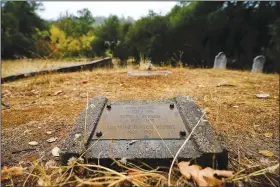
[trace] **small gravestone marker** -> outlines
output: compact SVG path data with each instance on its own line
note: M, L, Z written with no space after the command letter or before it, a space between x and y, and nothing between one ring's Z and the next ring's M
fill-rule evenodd
M222 52L220 52L216 57L215 55L215 59L213 68L215 68L226 69L227 61L226 55Z
M253 62L252 69L251 71L254 72L262 72L263 70L264 65L266 60L264 56L260 55L260 56L255 57Z
M199 124L191 138L179 154L178 159L185 160L196 159L201 166L206 166L213 167L214 162L217 168L227 169L228 157L224 144L221 144L219 137L214 132L206 119L200 120L203 113L189 96L179 96L174 98L164 99L137 100L109 101L104 97L96 97L89 103L89 107L83 111L77 120L74 127L69 135L64 139L60 154L63 165L73 156L78 157L83 154L86 144L87 156L90 162L98 162L103 165L110 165L112 162L111 158L121 160L128 157L130 162L145 161L147 164L160 166L161 165L170 164L174 156L189 135L194 126L199 122ZM81 136L77 139L75 134L81 134Z

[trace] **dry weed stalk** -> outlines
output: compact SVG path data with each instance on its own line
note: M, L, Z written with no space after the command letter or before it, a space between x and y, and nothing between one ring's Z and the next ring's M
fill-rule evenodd
M203 119L203 118L205 114L204 112L203 114L197 123L194 127L189 135L182 145L177 152L174 158L173 159L172 163L169 170L168 177L168 186L171 186L171 175L173 166L179 154L189 140L191 136L194 132L194 131L200 123L201 119Z

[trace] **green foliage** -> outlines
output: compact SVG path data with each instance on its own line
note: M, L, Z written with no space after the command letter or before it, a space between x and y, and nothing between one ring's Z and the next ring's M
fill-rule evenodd
M79 37L83 35L85 35L89 32L92 31L94 22L95 21L90 11L86 8L77 11L78 16L74 16L73 14L69 14L67 11L63 14L61 14L59 18L56 22L55 25L61 29L63 31L64 31L67 36Z
M35 46L35 40L33 36L37 34L41 30L47 29L45 24L43 20L37 15L35 11L39 9L41 5L40 3L32 2L17 2L9 1L2 4L1 34L2 42L1 53L3 58L12 58L16 56L24 56L31 57L32 53L29 52L34 50Z
M120 22L117 16L110 16L105 22L102 26L98 27L95 31L95 34L97 38L92 44L93 48L96 52L97 55L104 55L106 50L109 50L109 53L113 55L113 52L119 43L120 39Z
M268 50L267 51L267 56L269 56L269 59L268 59L270 63L268 63L267 68L271 71L278 71L276 72L280 73L280 18L278 18L274 23L269 26L269 32L271 35L272 36L270 41Z
M169 25L168 21L166 17L157 15L151 12L148 17L142 18L135 23L132 27L127 34L126 41L130 47L130 51L136 51L136 54L143 54L144 57L149 57L155 64L159 64L160 62L165 61L168 56L169 33Z
M91 44L95 38L93 31L93 27L94 19L90 11L87 8L77 11L77 16L72 15L67 12L65 14L61 14L59 19L53 24L50 31L51 33L51 44L53 44L57 50L55 56L63 56L67 57L76 56L81 56L92 57L93 55L92 48Z

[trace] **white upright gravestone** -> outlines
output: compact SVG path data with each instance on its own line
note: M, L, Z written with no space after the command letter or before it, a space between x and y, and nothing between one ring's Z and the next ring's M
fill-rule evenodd
M254 72L263 72L263 68L266 60L264 56L262 55L258 55L260 56L255 57L253 62L252 69L251 71Z
M215 58L214 65L213 69L214 68L226 69L227 61L226 55L222 52L220 52Z

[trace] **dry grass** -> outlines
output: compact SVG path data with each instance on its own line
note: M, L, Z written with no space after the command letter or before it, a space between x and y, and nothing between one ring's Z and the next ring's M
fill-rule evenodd
M70 129L76 116L82 111L87 102L86 93L88 92L90 98L99 95L103 95L110 99L139 99L173 97L181 94L192 96L197 104L207 112L207 116L214 129L225 137L229 146L230 156L230 168L239 172L230 181L249 183L256 186L267 184L273 186L279 185L275 179L279 179L279 175L271 173L271 169L265 169L278 163L279 141L279 128L278 124L279 106L279 74L267 74L251 73L247 71L218 70L210 69L185 69L159 68L173 71L172 75L165 76L143 77L127 76L127 69L117 70L99 70L59 74L42 75L4 84L2 86L3 101L10 105L10 109L2 110L2 142L7 143L1 147L5 151L2 160L10 160L8 152L14 147L19 146L12 143L12 139L19 136L16 132L23 132L24 124L34 121L34 132L20 138L17 142L23 146L27 145L28 141L43 139L47 136L35 129L35 125L39 125L48 128L54 128L59 124L58 136L60 140ZM76 178L68 172L63 181L68 183L85 182L101 182L108 181L121 185L127 180L128 172L136 167L127 168L119 175L100 166L92 164L77 167L69 166L63 168L59 167L48 172L56 172L52 177L56 176L61 171L71 171L77 173L82 167L86 170L91 168L100 171L95 173L96 177L107 177L98 179L90 178ZM158 174L156 170L150 178L151 171L145 171L142 182L148 185L166 184L167 171ZM274 157L266 157L259 154L258 150L268 150L274 153ZM270 99L256 99L256 93L270 93ZM182 177L173 175L172 184L184 182ZM272 137L264 137L265 132L273 133ZM44 150L52 146L44 144L40 149ZM17 159L22 159L28 156L19 154ZM54 95L57 90L62 90L62 94ZM137 169L137 179L142 178ZM39 91L39 94L33 94L32 90ZM37 168L37 176L42 176ZM85 79L88 83L81 83Z
M28 169L25 169L24 175L21 176L23 186L92 186L96 187L109 186L128 186L126 187L134 186L149 187L154 186L158 187L177 186L183 187L184 186L189 186L194 187L196 185L182 176L179 171L178 167L173 168L169 185L168 184L168 177L167 168L151 168L144 163L140 166L128 162L124 165L118 160L114 160L114 164L118 166L118 169L111 169L95 163L88 164L84 163L84 159L80 158L73 158L75 157L69 159L67 166L61 166L53 160L50 160L44 164L41 159L33 161L31 165ZM279 186L279 163L275 160L269 167L255 162L254 165L243 162L238 163L240 169L235 171L234 176L226 179L226 184L234 184L237 186ZM14 185L14 181L11 176L10 182ZM148 169L144 169L143 166L148 167ZM235 159L230 161L232 162L236 161Z
M26 59L24 60L4 60L1 62L2 68L1 77L5 77L11 75L30 72L56 68L72 65L79 63L86 63L90 61L87 59L66 59L56 60L52 59L48 60L36 59Z

